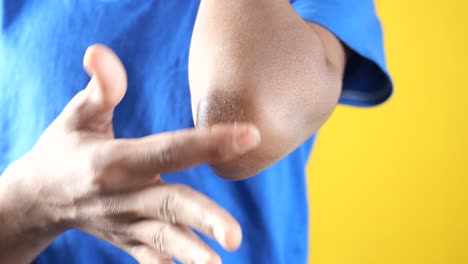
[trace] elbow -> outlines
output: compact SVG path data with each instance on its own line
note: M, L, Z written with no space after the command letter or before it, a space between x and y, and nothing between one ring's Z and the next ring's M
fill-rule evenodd
M285 100L273 100L265 94L257 94L258 89L247 89L243 91L232 89L207 89L211 91L194 103L194 115L196 127L209 127L221 123L247 122L256 126L259 130L261 138L261 143L256 149L236 159L220 164L209 164L213 171L222 178L230 180L242 180L255 176L283 158L293 151L318 130L332 112L334 103L322 104L317 108L311 105L313 97L306 104L302 96L302 103L296 102L290 98ZM313 108L317 111L309 111Z
M212 93L200 99L197 104L196 109L195 121L196 127L209 127L221 123L226 123L247 122L253 124L259 129L261 140L260 145L255 149L235 159L219 164L209 164L215 174L222 178L229 180L241 180L249 178L256 175L265 169L277 159L277 155L280 146L275 146L276 151L272 152L273 146L268 146L274 127L271 127L267 130L266 120L267 118L258 104L246 95L232 93L224 91L215 90Z
M270 61L264 63L265 67L261 68L253 67L241 67L234 58L226 59L228 66L220 67L219 61L210 63L200 64L204 67L194 67L193 59L189 73L193 116L196 127L209 127L219 123L247 122L256 126L260 133L261 141L258 147L250 152L236 159L220 164L209 164L215 173L222 178L232 180L242 180L256 175L274 164L289 154L301 145L321 127L332 113L337 103L341 89L341 75L323 64L320 60L308 59L314 56L305 56L305 63L274 63Z

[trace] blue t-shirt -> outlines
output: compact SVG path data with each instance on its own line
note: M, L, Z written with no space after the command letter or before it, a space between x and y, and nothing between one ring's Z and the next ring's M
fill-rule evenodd
M116 110L114 122L117 137L139 137L171 130L193 127L190 103L187 66L190 41L199 1L191 0L71 0L55 1L33 0L2 0L0 6L0 172L33 147L43 131L57 116L72 97L86 85L89 79L82 68L82 57L87 47L94 43L102 43L111 47L121 58L127 70L129 85L127 94ZM205 165L164 177L166 181L184 183L206 194L234 215L242 225L244 236L241 248L233 253L226 253L212 241L206 240L221 256L225 263L306 263L308 234L308 209L306 189L305 166L314 141L313 136L294 152L257 176L245 181L233 182L223 180L214 175ZM320 24L329 29L355 52L347 67L341 102L359 106L371 106L382 102L390 96L392 85L386 72L380 25L371 0L293 0L292 4L298 14L306 20ZM135 263L133 259L124 252L109 244L77 230L70 230L59 237L37 258L36 263Z

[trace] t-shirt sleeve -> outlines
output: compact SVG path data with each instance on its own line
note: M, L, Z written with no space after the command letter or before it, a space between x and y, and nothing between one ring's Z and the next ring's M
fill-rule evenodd
M376 15L374 4L372 0L291 0L291 4L296 11L304 20L318 24L326 28L336 36L354 52L347 64L345 73L342 93L339 102L342 104L367 107L377 105L385 101L391 96L393 89L393 85L386 67L385 56L383 46L383 41L382 30L379 19Z

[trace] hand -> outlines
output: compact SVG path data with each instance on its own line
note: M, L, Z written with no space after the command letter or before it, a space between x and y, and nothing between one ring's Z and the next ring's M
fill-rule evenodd
M126 251L141 263L171 263L173 258L185 263L221 263L219 256L198 238L190 229L195 229L219 242L225 249L234 250L241 244L241 228L235 219L227 212L205 196L187 186L165 184L159 174L181 170L205 162L214 163L223 162L241 156L257 146L260 139L257 128L247 124L219 125L210 128L198 129L155 135L137 139L115 139L112 124L113 111L126 92L126 72L118 57L108 48L97 45L89 48L84 56L84 66L92 78L87 87L73 98L61 114L43 134L37 144L30 152L11 167L12 175L25 177L22 182L28 182L28 194L36 201L29 212L39 212L47 218L46 228L63 230L77 228L107 241Z

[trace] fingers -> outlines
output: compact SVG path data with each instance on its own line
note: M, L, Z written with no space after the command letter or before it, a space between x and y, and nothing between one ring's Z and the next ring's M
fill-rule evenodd
M182 170L203 163L215 164L238 157L256 147L260 140L258 129L248 124L236 124L234 125L216 125L210 128L200 128L155 135L139 139L123 140L125 139L109 141L98 149L93 160L93 167L96 172L95 184L102 192L111 192L146 187L155 180L155 175Z
M104 196L89 209L104 216L111 227L116 223L128 223L128 226L122 227L117 226L110 231L116 234L112 236L101 235L107 240L117 245L134 244L139 243L129 251L127 246L122 247L141 262L146 263L146 258L154 258L159 260L163 255L178 259L184 263L220 263L220 257L197 237L190 229L196 230L214 239L227 250L234 250L239 247L242 239L242 232L239 224L230 214L207 197L184 185L162 184L134 192L109 195ZM142 247L141 243L149 247Z
M145 191L134 199L128 199L129 206L137 207L136 209L142 217L162 220L170 223L188 226L214 239L227 250L234 250L239 247L242 239L242 233L241 228L237 221L225 210L207 197L185 185L170 185L166 184L155 187Z
M116 164L129 175L128 181L134 181L135 175L151 175L172 172L182 170L203 163L217 164L238 157L250 151L259 145L260 139L260 135L257 128L252 125L239 123L234 125L216 125L210 128L200 128L151 136L139 139L127 140L118 140L111 142L106 146L100 150L100 166L116 168Z
M83 64L91 79L86 88L74 97L64 110L64 114L67 115L67 122L74 128L87 128L96 130L102 130L110 126L112 119L112 113L114 109L122 99L125 94L127 86L127 77L126 72L122 63L115 53L110 49L102 45L93 45L87 49L83 60Z
M178 260L184 263L210 264L221 263L221 258L188 228L163 222L151 220L144 220L131 225L128 230L130 236L140 239L142 243L150 247L156 252L162 255L169 256Z

